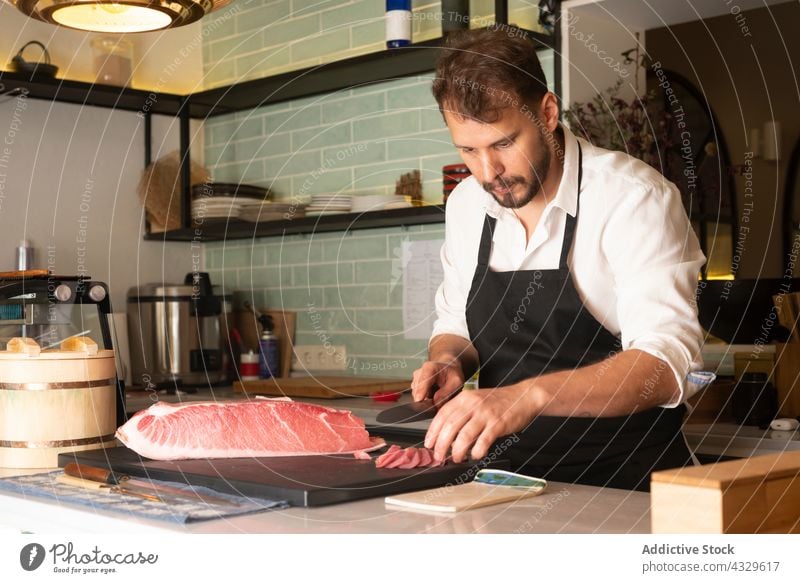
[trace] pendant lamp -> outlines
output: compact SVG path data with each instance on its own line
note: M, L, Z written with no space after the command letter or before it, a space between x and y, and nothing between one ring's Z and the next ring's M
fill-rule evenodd
M182 26L196 21L212 11L230 3L232 0L123 0L119 2L113 2L109 0L4 0L25 14L38 20L78 30L109 33L126 33L145 32Z

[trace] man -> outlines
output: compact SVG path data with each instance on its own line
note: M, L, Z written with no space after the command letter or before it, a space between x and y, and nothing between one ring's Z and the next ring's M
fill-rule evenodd
M687 373L698 369L702 335L693 301L703 257L675 186L646 164L624 154L594 147L560 124L557 98L548 91L533 45L513 29L496 28L465 33L449 45L438 62L433 91L457 149L473 175L456 188L447 202L445 243L442 250L444 280L436 296L437 319L429 346L429 360L413 374L412 391L416 401L432 395L439 409L424 440L440 460L450 452L455 461L480 458L508 443L513 444L502 456L511 458L513 469L552 480L647 490L651 471L685 465L691 458L680 431L688 395ZM480 389L456 393L478 368ZM519 440L499 439L514 434Z

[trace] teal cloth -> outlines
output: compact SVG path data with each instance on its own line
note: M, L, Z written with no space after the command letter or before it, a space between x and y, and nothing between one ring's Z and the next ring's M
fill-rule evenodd
M208 488L178 483L150 480L155 485L163 485L179 488L191 492L219 497L235 502L239 506L232 506L190 501L176 504L169 504L148 500L138 497L84 488L59 482L56 478L64 473L60 470L48 472L0 479L0 491L10 492L33 498L48 500L67 505L108 512L181 524L241 515L275 509L285 508L289 506L287 502L252 498L221 493Z

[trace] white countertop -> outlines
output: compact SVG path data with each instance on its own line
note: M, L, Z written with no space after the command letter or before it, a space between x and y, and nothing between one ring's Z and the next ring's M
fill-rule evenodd
M649 495L645 493L551 482L546 492L534 498L457 513L423 513L384 505L383 497L315 508L295 507L226 519L179 525L103 512L95 512L70 506L24 498L16 495L0 494L0 532L31 532L45 534L84 533L131 534L151 532L214 533L306 533L331 534L354 533L587 533L646 533L650 532ZM20 474L19 470L0 470L0 476Z

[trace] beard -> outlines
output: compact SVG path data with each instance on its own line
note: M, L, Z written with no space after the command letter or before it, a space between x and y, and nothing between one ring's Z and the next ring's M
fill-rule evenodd
M511 209L517 209L523 207L533 200L538 193L542 190L542 186L548 176L551 159L550 148L545 144L541 144L539 156L530 163L531 177L527 178L519 175L512 175L500 177L491 182L482 182L483 189L490 193L501 206ZM503 192L497 193L497 189L507 189ZM516 197L515 192L520 192Z

